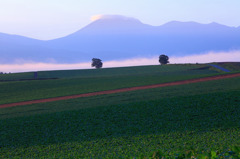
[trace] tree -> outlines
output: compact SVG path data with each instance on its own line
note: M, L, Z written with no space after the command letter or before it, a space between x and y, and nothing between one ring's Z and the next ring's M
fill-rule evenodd
M159 63L162 65L164 65L170 62L168 61L169 59L170 58L166 55L163 54L159 56Z
M103 63L101 62L103 61L97 58L93 58L92 61L92 67L98 68L96 69L102 68Z

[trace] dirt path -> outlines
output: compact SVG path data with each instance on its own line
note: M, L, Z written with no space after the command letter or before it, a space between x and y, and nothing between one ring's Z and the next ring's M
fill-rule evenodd
M90 93L81 94L68 96L59 97L43 99L28 101L14 103L4 104L0 105L0 108L14 107L17 106L27 105L39 103L43 103L56 101L65 100L83 97L87 97L100 95L117 93L124 92L139 90L149 89L154 88L171 86L187 84L201 82L215 80L223 79L227 78L240 77L240 73L237 73L235 74L220 75L216 76L208 77L196 79L187 80L174 82L165 83L152 85L142 86L135 87L125 88L120 89L103 91Z

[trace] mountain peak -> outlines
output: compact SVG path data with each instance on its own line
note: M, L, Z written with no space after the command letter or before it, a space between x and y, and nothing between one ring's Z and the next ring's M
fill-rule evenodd
M130 21L138 23L141 23L140 20L136 19L137 18L128 17L120 15L96 15L91 17L91 21L104 21L102 20L107 21Z
M189 21L184 22L178 21L171 21L169 22L164 24L161 26L168 27L177 27L175 28L184 27L193 27L201 25L205 25L197 22Z
M149 25L145 24L144 24L139 20L135 18L128 17L120 15L95 15L97 16L93 16L91 19L93 22L88 25L84 28L77 32L80 32L78 33L91 34L125 34L138 33L142 31L144 29L149 27Z

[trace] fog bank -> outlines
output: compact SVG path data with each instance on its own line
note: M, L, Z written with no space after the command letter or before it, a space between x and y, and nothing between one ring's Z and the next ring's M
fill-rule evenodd
M11 73L18 72L40 71L49 70L61 70L82 69L93 69L91 66L91 60L90 62L80 63L69 64L49 63L45 63L25 62L13 64L0 64L0 72L13 72ZM238 51L224 52L212 52L204 53L199 55L195 55L180 57L169 57L170 64L191 63L200 63L221 62L240 62L240 50L236 50ZM111 61L103 61L103 68L118 67L134 66L149 65L159 65L158 58L160 57L156 56L155 57L147 58L135 58L123 60L117 61L119 60Z

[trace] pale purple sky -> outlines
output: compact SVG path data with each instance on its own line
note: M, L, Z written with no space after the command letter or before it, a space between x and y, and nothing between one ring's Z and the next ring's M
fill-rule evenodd
M240 0L199 0L195 1L191 0L116 0L112 1L108 0L0 0L0 32L5 33L16 34L44 40L62 37L78 30L85 26L91 22L90 18L95 15L103 15L107 14L120 15L137 18L144 23L156 26L160 25L173 20L182 21L194 21L202 23L208 23L215 22L231 26L240 26Z

